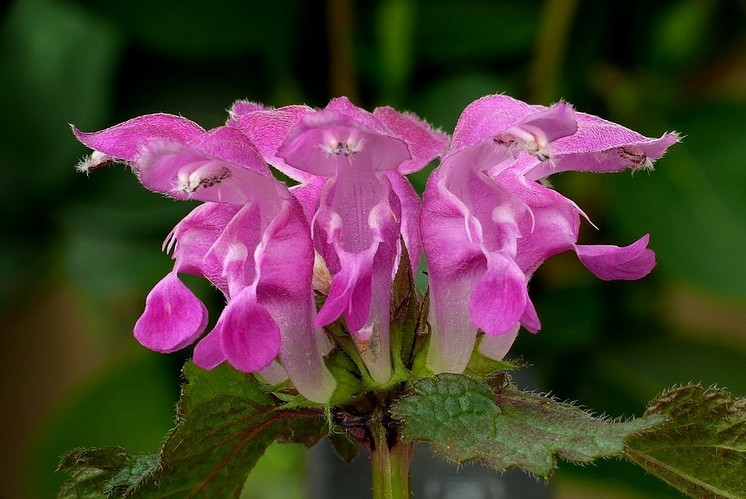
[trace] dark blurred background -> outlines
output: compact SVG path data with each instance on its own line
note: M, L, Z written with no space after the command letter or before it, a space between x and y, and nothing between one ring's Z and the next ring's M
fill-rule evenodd
M299 102L322 107L330 97L344 94L368 109L383 104L414 112L449 132L465 105L483 95L500 92L546 105L561 99L654 137L673 129L686 136L650 173L603 175L566 173L553 180L554 186L581 206L601 230L585 226L581 241L626 245L648 231L659 262L652 276L638 282L600 283L569 254L553 258L539 271L530 288L544 327L536 337L523 332L513 352L529 362L542 389L614 417L640 415L647 401L669 385L692 381L725 386L744 397L746 387L746 0L546 0L354 0L252 2L243 0L17 0L0 9L0 166L5 187L0 198L0 370L0 499L52 497L63 476L54 472L59 455L76 446L123 445L133 452L155 451L172 422L181 364L190 352L165 357L145 350L132 339L131 330L151 286L170 268L170 259L159 250L162 239L191 206L148 193L123 166L95 172L89 179L72 168L87 151L69 133L68 122L92 131L147 112L179 113L209 128L225 122L225 110L239 97L275 106ZM614 460L589 467L562 466L550 483L556 497L644 498L678 496L639 470ZM304 497L305 452L295 446L276 446L261 462L244 494L246 498ZM420 189L428 171L412 178Z

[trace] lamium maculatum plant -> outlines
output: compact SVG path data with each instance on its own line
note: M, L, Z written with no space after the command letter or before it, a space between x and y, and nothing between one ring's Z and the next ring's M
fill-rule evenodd
M451 138L415 116L382 106L369 113L340 96L320 110L301 105L273 108L242 100L234 103L223 126L208 130L185 118L161 113L141 116L97 132L72 131L91 152L77 167L87 173L116 162L128 165L146 189L178 199L201 201L167 236L164 246L175 266L150 292L133 334L144 347L164 354L193 346L174 426L156 455L132 455L118 447L74 450L64 456L60 466L71 474L59 497L238 496L250 471L270 443L278 441L312 445L326 437L344 458L360 446L370 453L374 498L409 498L409 469L415 442L427 442L436 453L457 464L476 460L498 471L517 467L546 479L556 466L556 456L582 464L603 457L622 457L688 494L699 497L746 497L746 402L721 389L687 385L662 393L640 418L624 421L597 418L576 407L536 393L519 391L509 380L516 363L504 360L521 329L537 334L542 324L528 292L531 277L544 260L570 249L599 280L635 280L646 276L656 265L647 234L626 246L579 244L579 226L588 217L578 205L552 188L546 179L564 171L611 172L647 170L679 139L674 132L652 139L559 102L551 106L530 105L504 95L489 95L470 104L462 113ZM179 276L185 273L204 278L223 294L225 306L215 319ZM421 198L405 177L438 160ZM413 282L423 252L430 286L422 295ZM274 169L293 181L292 187L277 179Z

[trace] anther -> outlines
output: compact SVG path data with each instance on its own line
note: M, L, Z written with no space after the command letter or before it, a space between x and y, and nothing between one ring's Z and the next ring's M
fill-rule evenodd
M495 143L505 146L510 150L515 149L520 149L535 157L543 162L551 159L551 155L548 147L548 141L546 135L540 128L530 125L520 125L511 127L497 135L493 139Z
M632 163L632 168L633 172L640 170L647 170L649 171L654 169L653 162L640 148L634 147L619 147L617 150L619 157L624 160Z
M363 149L363 142L362 138L356 138L350 135L346 140L342 141L332 137L326 137L324 141L320 146L321 149L328 154L333 155L341 155L348 156L353 155Z
M228 168L224 166L217 170L207 173L208 167L199 168L187 174L187 172L179 172L175 190L190 194L194 192L201 187L205 188L212 187L222 182L231 177L231 172Z

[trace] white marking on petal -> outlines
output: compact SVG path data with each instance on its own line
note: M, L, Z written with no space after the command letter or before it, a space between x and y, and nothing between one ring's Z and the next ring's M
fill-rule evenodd
M512 222L515 223L515 218L511 210L507 206L503 205L498 205L492 210L491 217L492 221L499 224L502 223L508 223Z
M224 260L225 264L233 262L241 262L245 261L248 256L248 251L247 247L243 244L238 242L233 242L229 244L229 248Z

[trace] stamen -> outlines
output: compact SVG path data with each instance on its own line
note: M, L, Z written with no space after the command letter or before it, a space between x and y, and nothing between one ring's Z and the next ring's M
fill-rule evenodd
M360 137L355 137L351 135L342 141L332 136L325 137L320 147L323 151L330 155L341 155L348 156L353 155L362 150L365 141Z
M620 147L616 150L619 156L623 160L632 162L632 169L633 173L639 170L643 170L652 171L654 168L653 163L641 149L637 147Z
M551 160L551 154L548 147L548 141L546 135L540 128L530 125L520 125L511 127L494 137L495 143L505 146L510 150L517 149L522 150L542 161Z
M328 295L331 285L332 277L323 259L319 253L315 252L314 258L313 275L312 284L313 282L313 289L320 292L325 295Z
M231 171L226 167L220 167L216 172L211 166L213 165L207 165L190 172L186 169L179 172L174 190L189 194L193 194L199 187L207 188L212 187L222 182L231 177Z
M199 185L206 188L214 186L231 177L231 172L227 167L222 167L217 173L212 176L206 177L201 180Z

